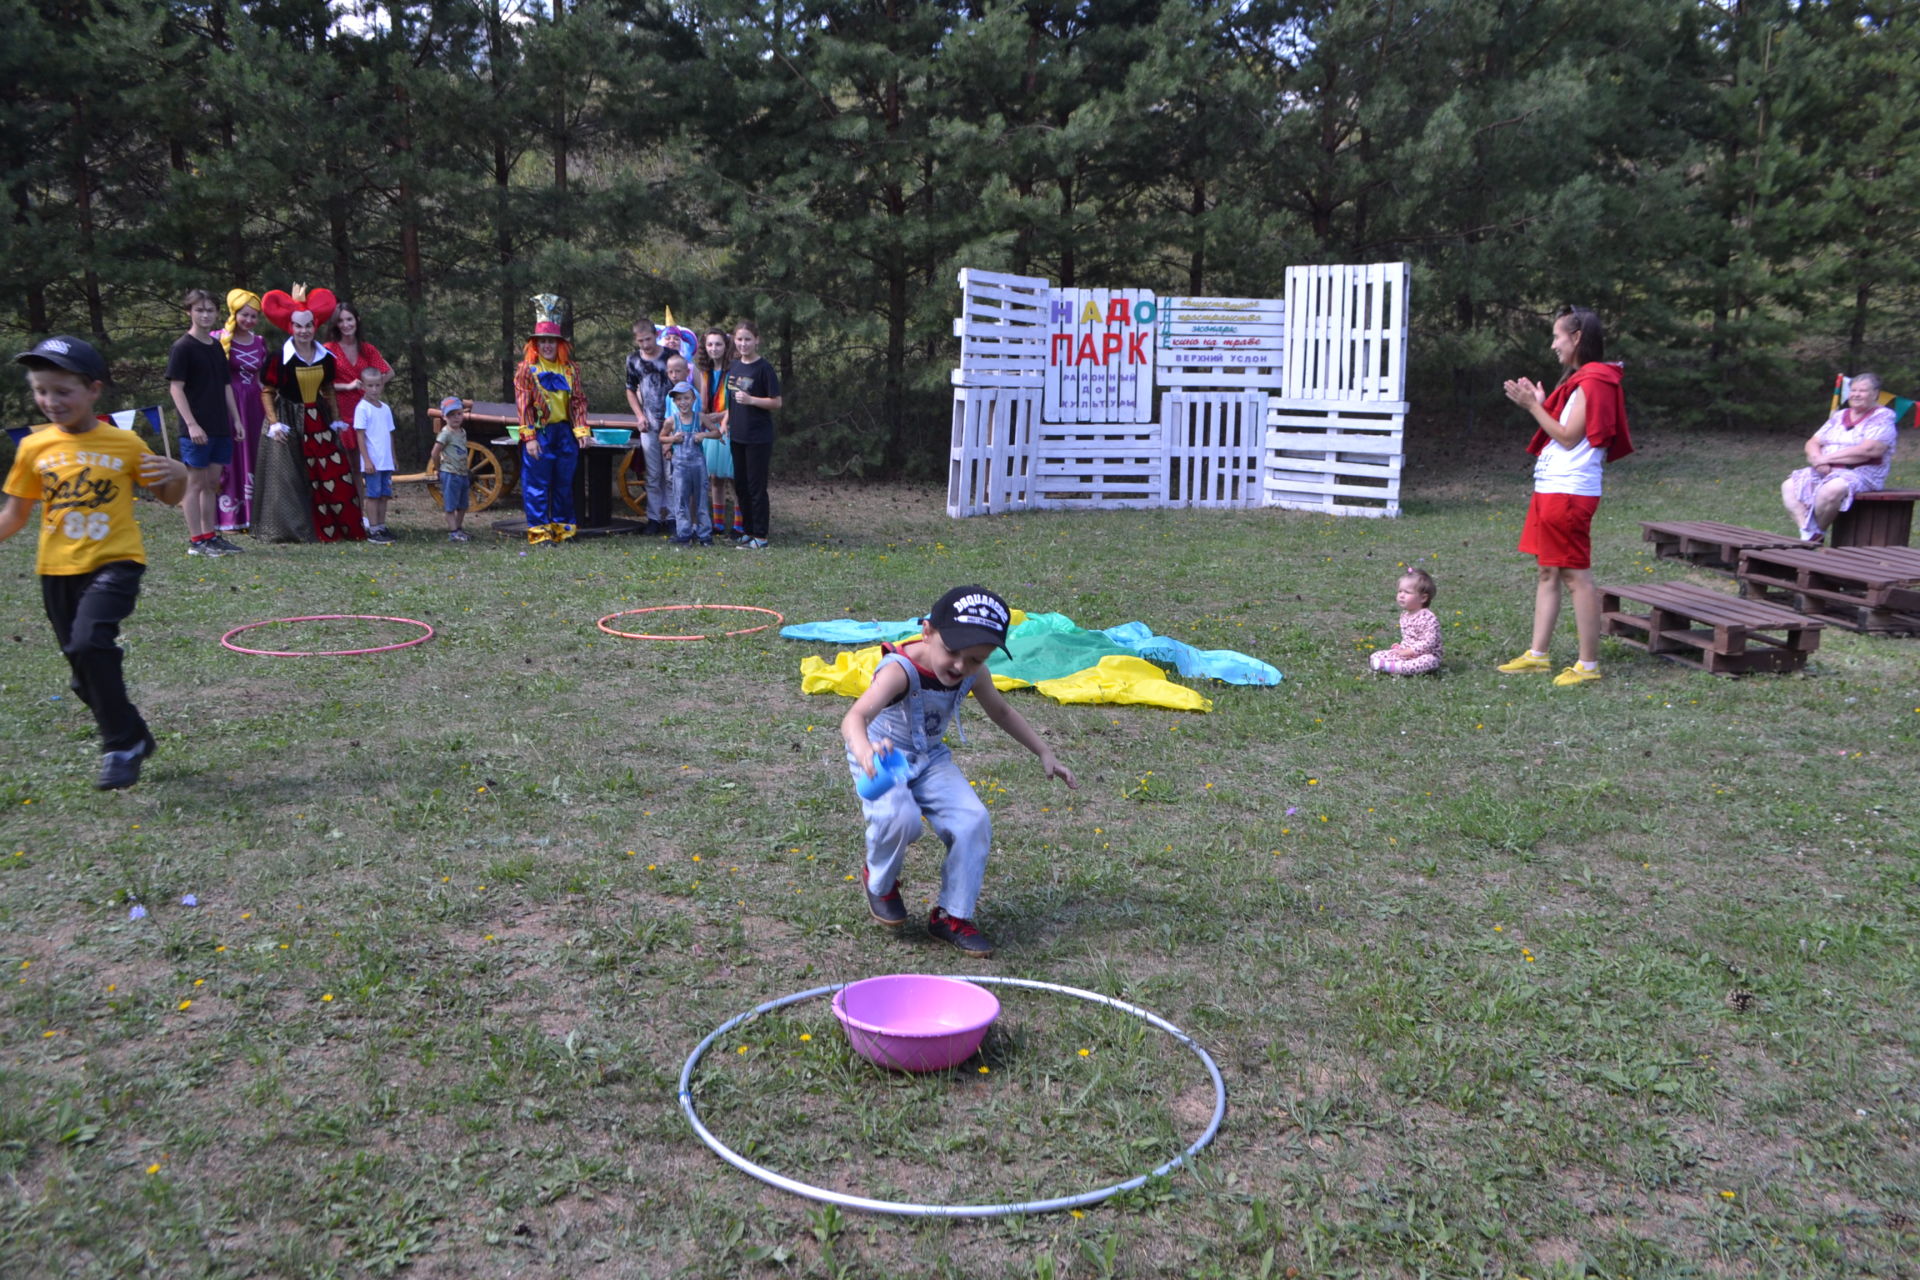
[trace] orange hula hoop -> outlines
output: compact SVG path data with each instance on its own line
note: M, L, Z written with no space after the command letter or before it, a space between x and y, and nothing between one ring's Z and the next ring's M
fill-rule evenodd
M673 641L699 641L751 634L784 622L784 616L773 610L759 607L724 604L675 604L624 610L609 614L599 619L596 625L600 631L616 637L644 640ZM753 627L710 634L663 634L637 633L619 630L608 625L614 619L636 615L687 610L716 610L745 612L769 615L774 621Z

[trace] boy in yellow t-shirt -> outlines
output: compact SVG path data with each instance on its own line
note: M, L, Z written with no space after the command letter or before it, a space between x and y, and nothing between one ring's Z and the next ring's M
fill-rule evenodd
M97 423L94 412L106 379L106 364L94 346L77 338L56 335L13 358L26 367L37 409L49 419L22 442L4 485L6 501L0 508L0 542L26 528L35 501L43 507L37 562L45 610L72 671L71 689L93 712L102 737L103 754L98 789L131 787L156 746L145 722L126 694L118 627L136 606L145 563L143 540L133 511L133 487L143 484L169 505L179 505L186 488L186 469L177 461L153 455L137 434Z

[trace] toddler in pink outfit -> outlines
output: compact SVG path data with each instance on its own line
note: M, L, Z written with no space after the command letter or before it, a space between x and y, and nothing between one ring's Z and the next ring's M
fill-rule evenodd
M1397 581L1396 602L1401 611L1400 622L1401 640L1392 647L1371 653L1368 664L1375 671L1404 675L1432 673L1440 668L1442 656L1442 638L1439 620L1429 607L1437 589L1432 576L1423 569L1410 569Z

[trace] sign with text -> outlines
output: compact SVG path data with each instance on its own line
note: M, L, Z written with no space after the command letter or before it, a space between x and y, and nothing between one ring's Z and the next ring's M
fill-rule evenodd
M1048 290L1047 361L1043 392L1042 419L1053 422L1136 423L1156 420L1153 346L1157 309L1152 291L1057 288Z
M1180 297L1161 300L1156 346L1183 365L1226 367L1279 367L1284 357L1284 302L1280 300L1203 297Z

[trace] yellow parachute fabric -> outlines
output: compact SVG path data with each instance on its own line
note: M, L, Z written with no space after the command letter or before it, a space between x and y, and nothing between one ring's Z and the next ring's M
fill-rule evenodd
M1063 704L1094 703L1143 705L1205 713L1212 711L1212 701L1194 690L1169 682L1160 668L1137 656L1110 655L1101 659L1096 665L1059 679L1042 681L1034 686L1041 694Z
M1171 683L1160 668L1142 658L1110 654L1093 666L1067 676L1031 685L1041 694L1063 704L1130 704L1204 713L1212 711L1212 701L1195 690ZM812 655L801 661L802 689L807 694L832 693L855 699L868 688L883 655L880 645L836 653L832 664ZM994 686L1003 692L1030 686L1028 681L994 675Z

